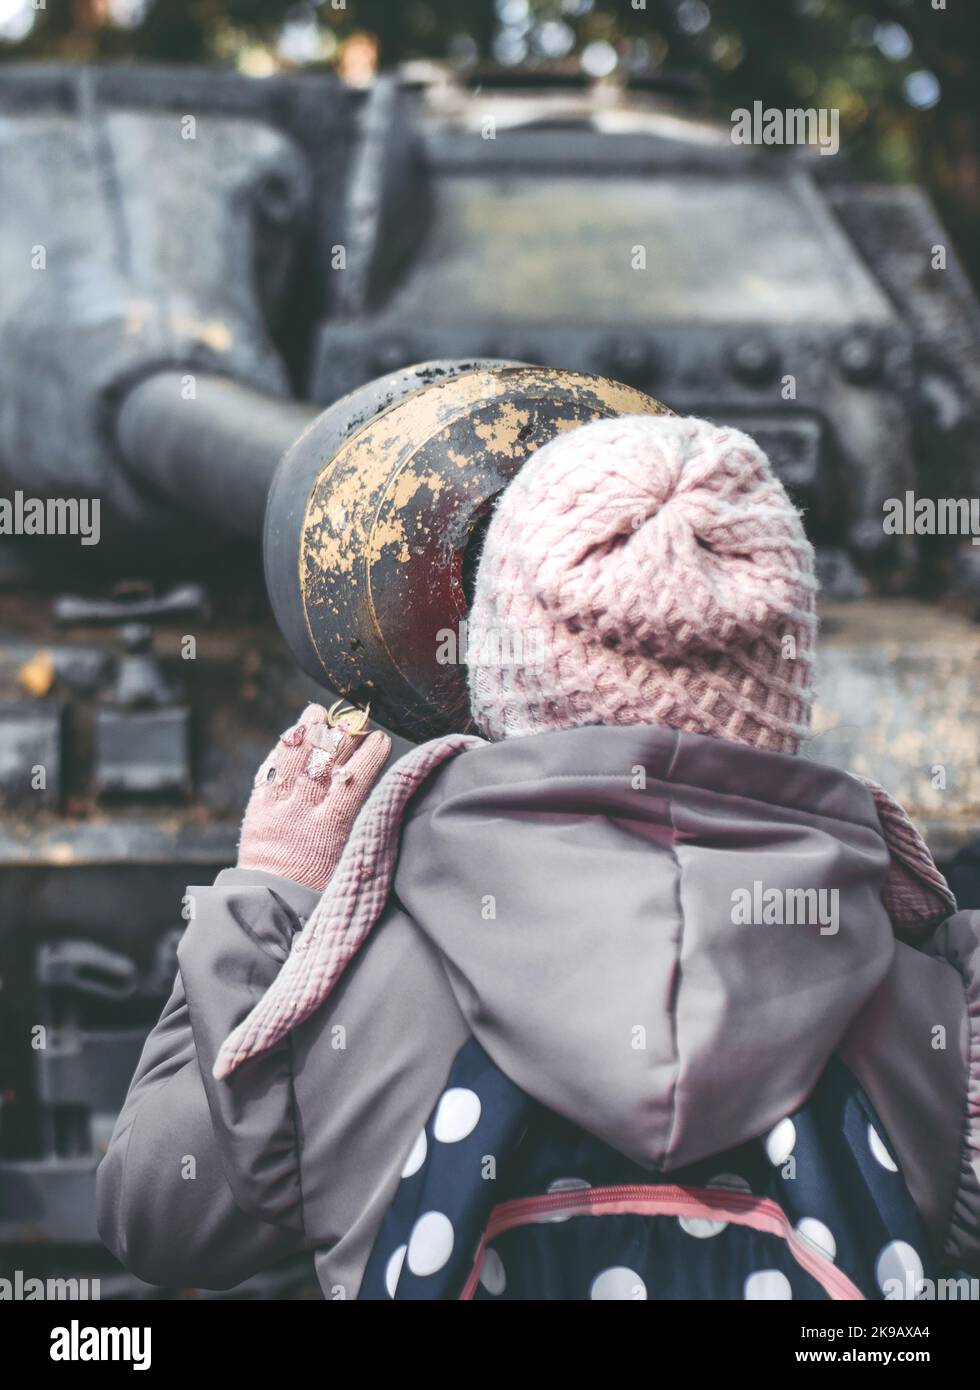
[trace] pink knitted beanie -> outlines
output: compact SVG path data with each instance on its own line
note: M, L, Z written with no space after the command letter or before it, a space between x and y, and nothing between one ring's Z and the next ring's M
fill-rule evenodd
M594 422L558 436L536 452L502 495L487 531L466 635L471 710L478 727L492 740L585 724L655 723L782 752L795 752L808 729L812 696L810 681L816 632L814 556L799 516L755 441L734 429L677 416L628 416Z

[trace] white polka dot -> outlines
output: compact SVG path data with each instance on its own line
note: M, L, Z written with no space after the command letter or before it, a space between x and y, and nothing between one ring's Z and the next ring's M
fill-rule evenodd
M444 1093L440 1101L435 1116L433 1127L434 1136L439 1142L448 1143L457 1142L465 1138L475 1129L481 1114L481 1102L476 1093L467 1088L453 1088Z
M801 1236L832 1261L836 1255L836 1240L829 1228L822 1222L814 1218L804 1218L797 1222L796 1229Z
M776 1269L757 1271L746 1279L744 1287L744 1299L754 1301L791 1300L793 1296L791 1284L786 1275Z
M645 1284L641 1277L632 1269L620 1266L608 1268L595 1278L590 1288L590 1299L599 1301L646 1300L648 1296Z
M407 1250L407 1246L403 1244L395 1250L387 1262L384 1279L389 1297L394 1298L398 1282Z
M747 1194L751 1194L751 1184L740 1175L729 1173L721 1173L710 1179L706 1185L709 1188L716 1188L733 1190Z
M765 1149L770 1162L775 1166L781 1166L791 1154L796 1142L796 1131L792 1120L787 1117L782 1120L770 1131L765 1140Z
M724 1230L729 1223L725 1221L718 1221L707 1218L694 1218L680 1217L678 1223L684 1232L696 1238L708 1238ZM725 1172L715 1176L706 1183L707 1188L729 1190L751 1194L750 1184L740 1175Z
M876 1277L879 1286L886 1295L902 1299L915 1296L916 1287L924 1274L921 1258L915 1249L908 1243L896 1240L889 1243L879 1253L876 1264ZM900 1288L896 1290L893 1283L891 1288L887 1287L891 1281L898 1281Z
M721 1232L729 1223L725 1221L721 1221L704 1218L679 1217L679 1224L682 1230L687 1234L700 1239L711 1237Z
M506 1274L502 1260L498 1252L492 1248L487 1247L482 1264L479 1279L480 1284L493 1296L499 1296L506 1290Z
M412 1148L401 1174L402 1179L410 1177L420 1169L425 1160L427 1152L427 1138L424 1128L419 1134Z
M454 1231L450 1221L442 1212L430 1211L419 1218L414 1225L408 1244L407 1260L410 1271L417 1276L428 1276L442 1268L450 1257L454 1243Z
M575 1177L553 1179L546 1189L549 1194L554 1193L591 1189L591 1185L588 1181ZM541 1218L541 1222L558 1223L569 1220L575 1213L568 1211L558 1211L544 1214Z
M872 1154L879 1164L887 1170L893 1172L898 1172L898 1168L887 1149L883 1141L873 1125L869 1124L868 1129L868 1141Z

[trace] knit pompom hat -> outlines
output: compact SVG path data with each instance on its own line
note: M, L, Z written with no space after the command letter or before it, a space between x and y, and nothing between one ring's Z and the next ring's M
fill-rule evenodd
M655 723L781 752L796 752L810 725L812 661L816 634L814 556L800 517L759 446L742 432L695 418L628 416L594 422L558 436L534 454L502 496L487 530L466 635L471 712L479 729L493 740L586 724Z

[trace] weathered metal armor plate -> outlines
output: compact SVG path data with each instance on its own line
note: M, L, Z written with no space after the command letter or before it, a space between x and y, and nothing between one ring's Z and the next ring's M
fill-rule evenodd
M468 605L464 575L467 549L493 501L531 453L558 433L590 420L622 414L659 414L667 408L635 388L599 377L519 365L489 364L431 380L401 397L345 437L335 449L337 414L327 411L286 456L271 495L265 558L270 591L280 624L310 675L345 695L371 703L374 716L407 736L420 739L467 726L469 719L464 666L438 662L439 634L464 622ZM299 536L274 524L277 498L284 490L300 494L310 458L322 459L299 523ZM358 413L356 397L334 407L338 414ZM307 633L297 632L301 612Z

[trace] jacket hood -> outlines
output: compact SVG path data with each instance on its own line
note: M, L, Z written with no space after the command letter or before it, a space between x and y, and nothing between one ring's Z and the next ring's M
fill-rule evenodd
M396 899L440 951L458 1002L477 1037L496 1063L530 1095L642 1163L671 1170L757 1136L803 1102L847 1029L888 971L895 948L892 926L879 898L889 858L871 793L849 774L801 759L656 726L573 728L471 749L441 767L408 806L394 881Z

